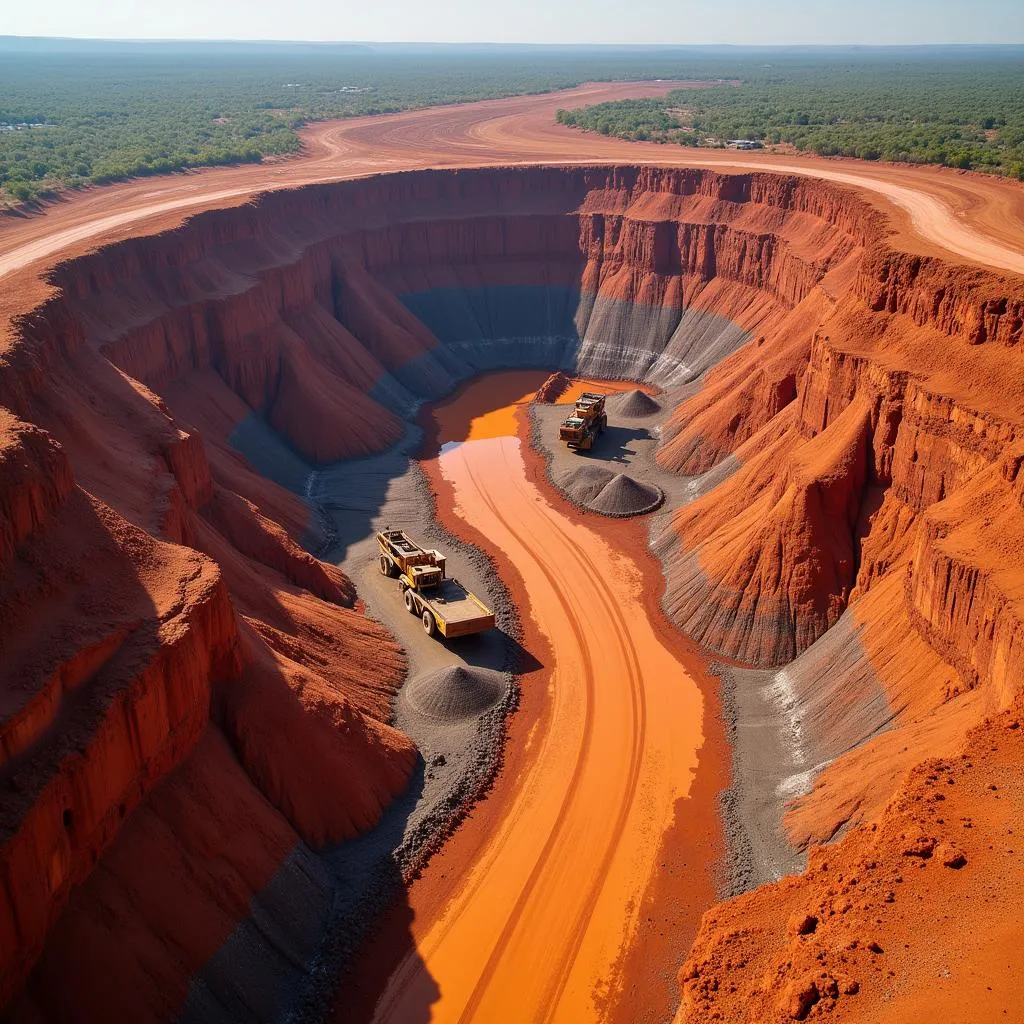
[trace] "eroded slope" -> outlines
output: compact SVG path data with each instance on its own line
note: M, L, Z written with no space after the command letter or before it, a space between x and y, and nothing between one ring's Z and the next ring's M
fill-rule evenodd
M879 216L847 191L798 178L676 170L570 167L402 174L270 195L239 209L203 214L175 232L124 242L56 268L53 297L7 330L0 368L2 514L5 807L4 999L27 981L17 1012L61 1019L104 999L89 980L104 969L131 973L119 1006L125 1016L201 1015L212 982L219 1005L270 1018L286 1003L322 932L331 888L311 850L370 826L412 770L412 744L386 724L403 657L385 632L355 611L352 584L304 550L330 540L302 497L311 466L387 449L413 407L483 369L531 365L652 381L673 407L659 456L664 468L694 476L716 467L723 482L674 514L658 545L667 569L666 608L681 627L732 662L735 685L772 708L792 807L785 826L798 847L878 815L908 768L927 755L952 756L970 727L1013 701L1024 671L1021 290L1017 282L889 250ZM244 969L281 977L250 1004L216 957L275 884L298 894L313 910ZM165 871L163 842L185 819L197 823L175 855L188 871ZM222 792L236 793L223 838L204 833L200 824L222 818ZM96 906L118 907L105 940L94 934ZM167 905L137 898L154 876L164 880ZM202 879L228 835L224 880ZM848 714L814 701L825 680ZM141 936L134 953L109 938L126 931ZM71 969L72 950L90 948L88 970Z

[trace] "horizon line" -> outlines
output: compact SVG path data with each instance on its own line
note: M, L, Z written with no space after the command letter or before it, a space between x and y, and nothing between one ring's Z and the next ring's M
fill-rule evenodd
M302 46L321 47L344 46L440 47L459 48L468 47L562 49L673 50L706 50L719 49L765 51L806 50L834 50L963 49L977 48L1000 49L1024 49L1024 41L987 40L934 42L861 42L769 43L705 42L698 43L678 42L572 42L560 41L424 40L342 39L329 40L255 37L155 36L92 36L24 35L0 33L0 44L7 41L68 43L113 43L133 45L174 44L233 44L267 46Z

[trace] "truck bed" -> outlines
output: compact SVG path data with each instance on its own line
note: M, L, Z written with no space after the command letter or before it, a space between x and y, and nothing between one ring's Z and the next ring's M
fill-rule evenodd
M451 637L468 633L479 632L494 626L495 621L493 613L489 610L457 581L452 579L445 579L439 588L420 595L423 602L435 615L444 635Z
M461 623L485 616L490 614L474 596L454 579L444 579L440 587L421 595L427 605L433 608L448 622Z

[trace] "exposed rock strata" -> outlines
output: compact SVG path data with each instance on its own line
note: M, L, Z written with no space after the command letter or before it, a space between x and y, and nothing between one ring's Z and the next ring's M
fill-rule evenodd
M793 178L646 168L527 168L395 175L270 195L242 208L200 215L173 233L121 243L57 268L55 297L10 327L0 358L0 534L4 773L0 999L7 1000L28 980L18 1012L58 1019L94 998L90 971L68 972L71 950L90 944L90 962L133 973L119 1008L127 1019L200 1007L220 969L214 955L274 878L291 878L313 902L330 899L306 854L371 824L409 776L415 752L386 721L403 662L395 643L354 609L351 583L300 547L321 530L300 499L309 466L383 450L402 434L401 416L481 369L529 364L652 381L676 398L659 457L665 467L692 475L738 464L737 471L675 516L660 545L668 566L668 604L677 621L711 649L774 669L793 659L872 682L888 704L888 733L863 722L860 747L837 758L793 807L787 829L803 845L878 812L884 789L923 751L949 751L982 716L1012 703L1024 673L1024 500L1021 343L1024 291L998 276L890 251L877 214L842 189ZM123 898L145 886L145 846L162 833L183 788L199 822L216 820L219 786L229 775L238 805L236 854L250 841L260 854L237 870L228 899L171 872L166 888L196 915L217 920L201 941L170 910ZM306 957L319 921L315 907L299 935L269 922L267 976ZM147 962L93 937L90 907L117 904L118 931L146 936ZM254 423L273 432L279 474L237 457L228 440ZM858 650L815 648L844 615L858 623ZM272 1017L290 981L282 984L245 1011ZM247 1006L232 979L222 977L222 1006ZM185 862L209 855L202 837L187 836ZM64 1004L47 979L67 977ZM187 949L171 969L161 950Z

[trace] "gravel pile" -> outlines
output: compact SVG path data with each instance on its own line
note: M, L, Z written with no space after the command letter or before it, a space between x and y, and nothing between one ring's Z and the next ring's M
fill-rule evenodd
M602 466L585 464L563 473L556 482L558 487L565 493L572 502L580 506L589 507L590 503L614 477L614 472Z
M579 507L613 517L626 517L643 514L659 507L664 502L664 493L655 485L642 483L623 473L617 473L603 466L586 464L561 473L554 481L557 487L575 504Z
M606 403L611 413L615 416L626 418L644 418L661 411L661 404L643 391L637 389L610 397Z
M497 705L507 690L507 682L502 673L457 665L452 665L419 676L407 682L403 696L417 712L439 721L454 722L478 716Z
M589 508L606 515L621 517L636 515L654 510L662 503L664 496L660 489L654 486L640 483L629 476L620 473L615 475L588 504Z

